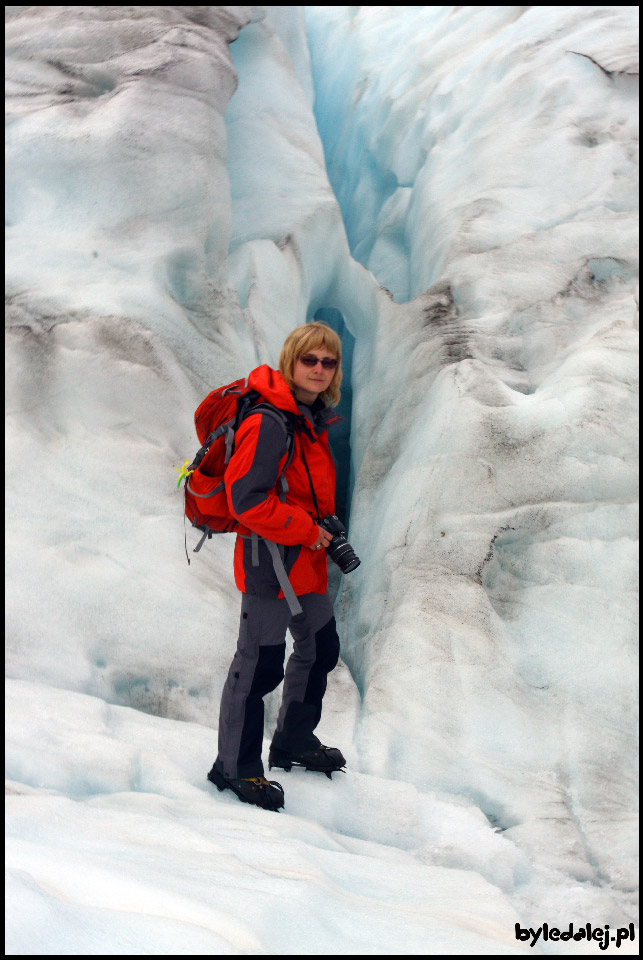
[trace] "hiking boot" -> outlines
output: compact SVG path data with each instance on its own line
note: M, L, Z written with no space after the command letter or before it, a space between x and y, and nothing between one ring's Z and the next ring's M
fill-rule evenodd
M283 789L277 781L269 781L263 776L252 778L229 779L224 777L222 773L213 766L207 777L219 790L230 789L244 802L256 805L267 810L277 811L284 806L284 794Z
M269 770L273 767L280 767L289 772L293 765L304 766L306 770L323 772L332 780L332 773L337 771L344 772L343 768L346 762L339 748L330 748L321 744L316 748L298 753L293 753L271 746L269 754Z

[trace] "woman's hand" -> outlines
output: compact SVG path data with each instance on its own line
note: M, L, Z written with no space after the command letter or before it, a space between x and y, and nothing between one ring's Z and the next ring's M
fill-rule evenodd
M314 551L318 551L325 548L329 545L333 538L331 534L323 528L318 526L318 537L314 544L309 548Z

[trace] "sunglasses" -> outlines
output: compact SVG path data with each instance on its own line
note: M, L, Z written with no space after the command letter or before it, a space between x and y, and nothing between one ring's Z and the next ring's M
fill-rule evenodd
M321 359L313 355L303 355L298 358L300 362L309 367L315 367L319 362L324 369L334 369L338 366L338 359L328 358Z

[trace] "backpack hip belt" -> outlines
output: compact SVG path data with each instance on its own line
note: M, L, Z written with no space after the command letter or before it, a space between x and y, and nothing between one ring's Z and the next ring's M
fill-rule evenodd
M238 534L244 539L251 539L252 548L252 566L259 566L258 544L260 540L264 542L271 556L274 570L292 615L296 616L304 612L291 584L284 565L283 546L267 539L259 536L254 532L249 535Z

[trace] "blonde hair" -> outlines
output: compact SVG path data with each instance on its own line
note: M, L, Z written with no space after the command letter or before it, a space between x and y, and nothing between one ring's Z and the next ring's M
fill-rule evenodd
M279 369L291 390L294 390L293 374L295 361L310 350L324 348L335 356L338 361L333 378L326 392L320 395L326 406L337 406L340 399L340 387L342 378L341 361L341 340L337 333L324 323L318 322L312 322L298 327L289 334L284 343L280 354Z

